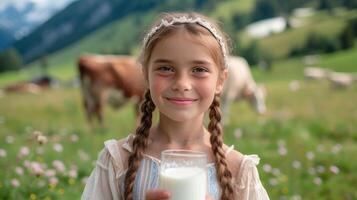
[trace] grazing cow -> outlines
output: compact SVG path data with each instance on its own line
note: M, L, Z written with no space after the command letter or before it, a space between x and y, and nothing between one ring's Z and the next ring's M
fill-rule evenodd
M40 76L35 78L30 81L30 83L33 83L41 87L42 88L48 88L53 87L57 85L58 85L58 81L52 77L47 75L42 75L44 76Z
M34 93L34 94L38 93L43 90L46 89L50 88L55 82L56 81L52 78L48 76L41 76L28 81L24 81L7 85L4 89L5 92L10 93L17 92L30 93Z
M84 55L79 58L78 64L78 68L80 75L84 106L88 120L91 124L94 116L102 126L103 124L103 107L105 103L110 102L112 106L119 107L129 100L133 100L136 101L137 112L138 111L139 103L142 100L145 89L144 79L140 67L134 58L127 56Z
M289 85L289 90L293 92L294 92L300 89L301 88L300 83L299 81L295 80L294 80L290 82Z
M305 78L309 79L310 80L320 80L328 77L330 73L330 70L322 68L316 67L306 67L304 70L304 74Z
M23 82L18 82L20 83L16 83L6 86L4 89L4 91L7 93L21 92L22 93L31 93L36 94L40 92L41 91L41 87L40 86L33 83Z
M229 116L229 107L232 102L237 101L244 99L248 101L251 105L260 115L266 112L266 108L265 101L266 91L263 86L258 86L254 80L251 73L250 68L247 62L244 58L232 56L228 58L228 77L223 90L222 95L222 107L224 116Z
M347 73L334 72L330 73L329 78L332 87L337 89L338 88L346 88L352 84L354 80L354 79L353 75Z

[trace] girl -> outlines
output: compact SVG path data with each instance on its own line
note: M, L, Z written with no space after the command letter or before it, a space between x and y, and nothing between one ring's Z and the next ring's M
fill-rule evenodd
M140 60L147 85L147 90L144 101L141 106L142 115L141 122L135 134L119 141L111 140L105 142L105 148L101 151L95 168L88 180L81 199L150 200L169 199L169 192L158 188L158 172L160 164L160 152L166 149L184 149L205 152L209 162L207 166L208 176L208 199L223 200L269 200L268 195L261 183L256 166L260 159L255 155L244 155L223 144L222 137L220 102L219 98L227 75L226 59L228 54L227 44L224 36L215 24L205 17L196 13L170 13L162 16L153 26L144 39ZM152 127L152 114L156 107L159 112L159 122ZM210 122L207 129L204 125L204 114L208 110Z

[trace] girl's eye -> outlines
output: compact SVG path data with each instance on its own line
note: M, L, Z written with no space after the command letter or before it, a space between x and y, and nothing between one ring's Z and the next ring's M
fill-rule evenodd
M192 71L194 72L192 73L199 73L200 74L207 73L210 71L204 67L194 67Z
M157 68L156 71L158 71L160 73L170 73L174 72L174 69L172 67L168 66L161 66Z

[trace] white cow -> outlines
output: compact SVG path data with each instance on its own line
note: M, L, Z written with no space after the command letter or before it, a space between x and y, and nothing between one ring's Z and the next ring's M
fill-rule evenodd
M352 74L336 72L332 72L331 74L330 72L329 78L331 85L334 88L345 88L349 86L353 83L354 79L354 76Z
M266 91L263 86L258 86L254 80L251 73L250 68L247 62L244 58L231 56L228 59L228 77L223 90L222 95L222 108L224 116L229 116L230 107L229 107L231 103L241 100L247 100L256 111L260 114L266 113L266 108L265 101Z
M330 70L318 67L306 67L304 70L304 74L305 78L312 80L320 80L328 77L331 72Z

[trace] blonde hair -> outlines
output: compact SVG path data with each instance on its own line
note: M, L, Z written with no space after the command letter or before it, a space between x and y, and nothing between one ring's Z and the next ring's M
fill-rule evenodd
M206 17L197 13L166 13L161 16L154 24L152 29L159 26L162 20L170 21L174 18L184 17L191 18L201 18L208 22L217 31L223 39L222 41L218 41L216 37L206 28L197 23L178 23L168 26L162 26L144 42L139 60L139 61L144 68L147 68L153 50L157 43L164 38L168 37L180 30L183 29L208 48L212 58L222 72L225 68L225 56L222 50L222 46L228 51L228 46L226 37L220 30L217 24L213 22ZM209 109L209 115L210 121L208 126L208 130L211 134L210 139L212 150L215 160L215 164L217 171L217 176L221 190L221 200L226 200L233 199L234 193L232 183L232 174L228 167L223 147L223 134L222 127L220 124L221 119L220 100L219 95L216 95ZM152 122L152 113L155 109L155 105L151 98L150 92L148 89L141 107L142 116L140 124L136 130L136 135L133 141L133 151L128 160L128 168L125 179L125 192L127 200L133 200L133 190L136 173L138 169L145 150L147 146L148 138ZM207 40L207 36L212 39ZM224 45L219 43L224 41Z

